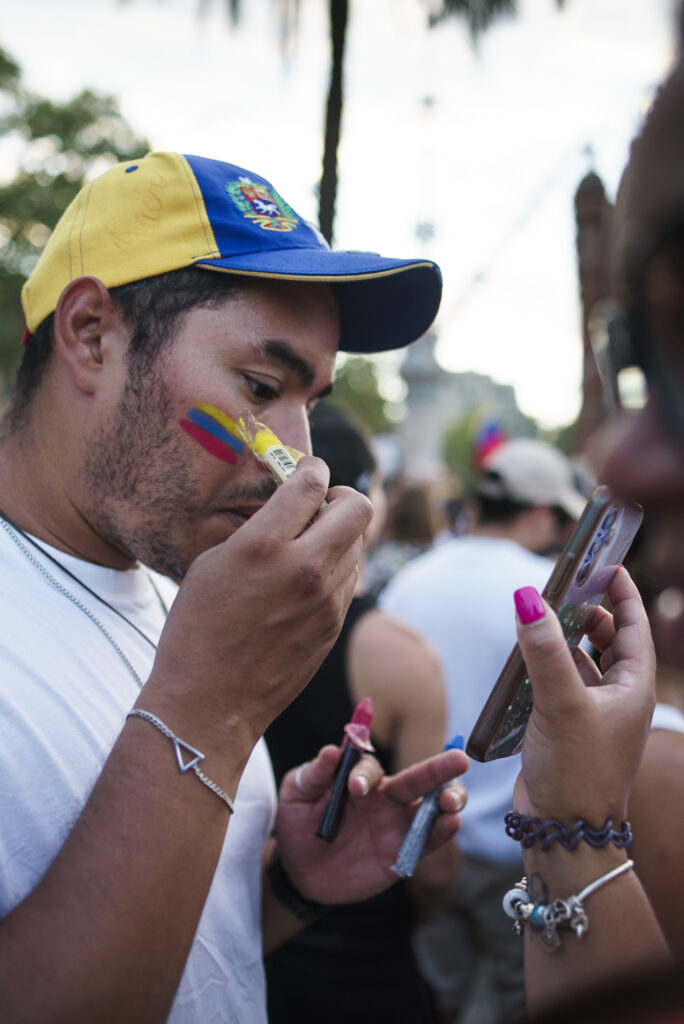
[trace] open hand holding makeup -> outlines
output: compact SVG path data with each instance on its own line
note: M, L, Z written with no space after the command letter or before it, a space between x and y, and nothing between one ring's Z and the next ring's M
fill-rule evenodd
M426 846L426 853L451 840L460 827L460 812L466 803L466 789L461 783L451 781L465 772L469 760L463 751L454 749L443 752L390 776L386 775L374 757L364 753L349 775L349 797L336 840L329 844L315 835L341 755L340 748L326 745L312 762L287 774L281 786L276 831L281 860L291 881L306 898L325 904L338 904L362 900L384 890L398 880L391 867L422 797L444 784L439 800L439 812Z

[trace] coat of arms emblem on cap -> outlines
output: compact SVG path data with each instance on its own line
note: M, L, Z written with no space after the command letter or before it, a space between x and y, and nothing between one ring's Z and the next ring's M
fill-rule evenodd
M278 231L291 231L298 225L298 218L294 211L290 208L274 189L265 184L258 184L245 177L241 177L238 181L227 182L225 188L235 204L245 217L263 229Z

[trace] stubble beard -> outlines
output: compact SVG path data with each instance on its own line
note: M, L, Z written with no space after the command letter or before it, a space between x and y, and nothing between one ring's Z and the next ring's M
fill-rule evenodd
M191 535L206 507L202 503L198 462L203 456L199 449L195 458L188 451L186 438L177 424L170 395L161 377L128 379L111 426L102 428L90 441L82 469L83 479L89 498L83 514L95 532L123 554L176 581L183 580L191 563L203 550ZM230 502L238 506L241 502L265 501L275 488L271 481L264 479L263 484L233 487L230 492Z

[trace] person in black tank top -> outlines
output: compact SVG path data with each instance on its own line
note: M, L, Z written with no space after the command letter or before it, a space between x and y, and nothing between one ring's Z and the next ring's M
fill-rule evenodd
M359 1024L438 1024L439 1019L432 993L418 969L411 943L416 911L406 882L401 881L378 897L355 904L337 907L265 957L270 1024L346 1024L350 1019ZM398 644L422 645L422 641L376 608L374 600L361 594L354 597L338 640L309 684L269 727L265 734L278 786L287 771L314 757L324 744L338 745L358 699L368 694L352 692L351 654L363 630L375 630L374 623L384 628L377 636L386 644L387 629L395 631ZM374 457L354 426L335 409L320 403L312 415L313 452L327 462L331 470L331 486L345 483L366 491L375 470ZM396 754L392 741L381 743L371 730L376 756L387 773L397 769ZM443 700L440 676L433 679L436 707L440 709L443 732ZM371 694L376 712L382 712L382 700L376 690ZM434 734L437 750L442 740L438 715ZM435 668L425 657L425 676ZM423 699L422 680L415 680Z

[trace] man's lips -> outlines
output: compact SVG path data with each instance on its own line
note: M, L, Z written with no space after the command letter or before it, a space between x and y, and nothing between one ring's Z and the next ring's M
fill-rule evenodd
M256 505L254 506L235 506L225 507L217 510L217 514L235 516L247 520L258 511L263 505Z

